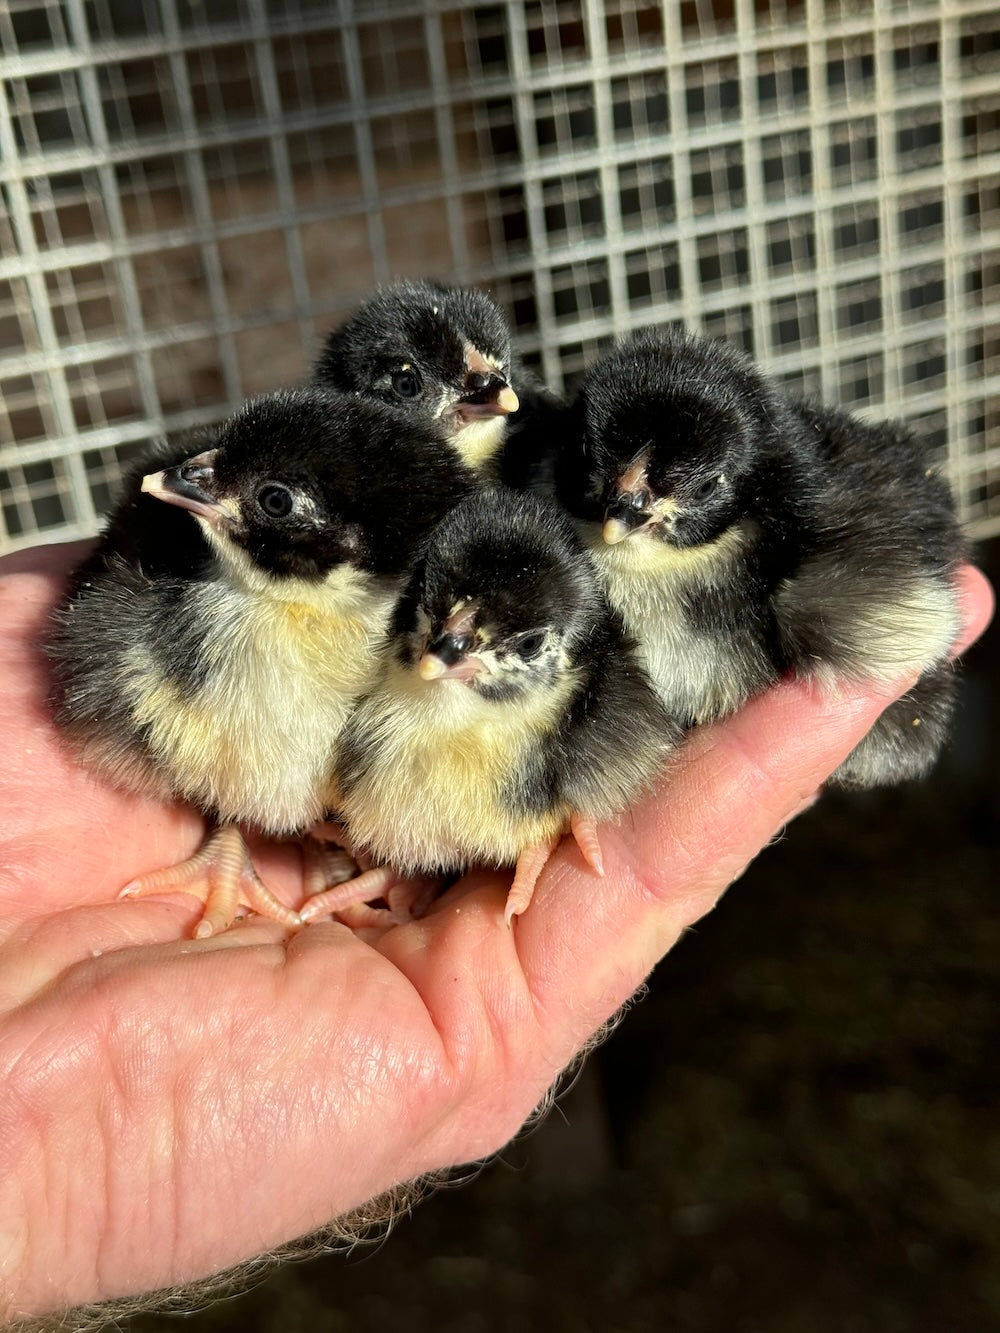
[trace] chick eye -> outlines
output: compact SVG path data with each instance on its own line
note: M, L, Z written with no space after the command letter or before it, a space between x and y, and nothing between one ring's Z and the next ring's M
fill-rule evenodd
M258 492L257 503L260 509L270 517L279 518L287 516L293 509L293 497L291 492L284 487L277 485L266 485Z
M422 383L418 372L411 367L402 369L392 374L391 379L391 386L394 394L399 398L405 400L414 400L422 395Z
M515 652L524 660L530 660L538 655L545 641L545 632L530 632L521 637L515 645Z
M704 499L711 495L716 489L719 483L720 478L714 477L702 482L697 489L696 494L698 498Z

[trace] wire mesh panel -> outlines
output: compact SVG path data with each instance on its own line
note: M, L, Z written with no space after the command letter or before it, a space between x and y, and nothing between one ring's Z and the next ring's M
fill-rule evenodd
M154 438L220 419L248 395L302 379L324 333L376 284L402 274L490 285L511 314L527 358L554 387L570 388L590 358L622 331L673 321L739 342L785 382L871 416L904 415L940 451L973 534L1000 531L1000 24L993 0L517 0L489 4L444 0L9 0L0 10L0 547L93 532L124 462Z

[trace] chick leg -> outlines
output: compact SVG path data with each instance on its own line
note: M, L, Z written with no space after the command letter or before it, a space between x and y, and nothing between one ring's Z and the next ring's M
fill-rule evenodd
M150 873L130 881L119 893L120 898L135 897L178 890L194 893L204 904L204 912L194 931L194 938L205 938L228 929L236 919L242 903L259 914L291 928L301 925L300 915L282 903L264 884L258 876L239 828L232 824L221 824L209 835L202 847L194 856L174 866Z
M305 887L309 901L347 882L359 871L360 867L351 854L339 847L331 849L316 840L324 835L313 829L302 850L306 864ZM382 925L386 924L387 912L371 907L367 902L358 902L339 909L336 914L346 924L354 928ZM332 826L323 825L324 831Z
M512 884L507 897L504 914L505 922L509 925L513 916L522 914L531 901L538 878L561 838L557 837L524 850L518 859ZM595 821L575 813L570 818L570 830L587 865L599 876L604 877L603 860Z
M420 918L441 892L441 884L439 880L416 879L400 879L384 890L381 896L387 904L387 909L373 906L368 900L340 908L336 913L339 920L353 928L376 927L384 929L396 924L403 924Z
M538 878L561 839L557 836L526 849L519 856L516 864L514 877L507 897L504 912L505 923L509 926L513 917L524 912L530 903Z
M330 848L318 842L308 834L303 842L304 882L306 894L315 896L329 888L340 884L350 879L358 869L357 863L350 853L341 848Z

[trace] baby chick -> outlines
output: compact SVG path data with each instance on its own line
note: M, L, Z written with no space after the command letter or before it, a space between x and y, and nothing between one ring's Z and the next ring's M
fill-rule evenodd
M352 705L374 675L373 648L385 630L405 570L426 533L475 480L442 455L439 436L415 423L403 429L394 412L320 387L257 398L214 432L195 455L176 445L135 471L95 553L76 571L48 647L54 670L56 716L84 760L124 787L190 801L221 826L193 861L126 886L135 893L201 883L207 908L197 933L207 935L232 923L239 901L288 925L300 921L256 877L237 824L246 824L268 835L295 834L321 818L327 806L333 745Z
M788 669L831 685L839 677L886 683L910 672L921 677L913 690L892 707L834 777L844 785L869 786L924 774L944 741L952 700L952 677L945 658L959 626L951 575L964 551L947 487L929 468L922 448L901 423L869 425L839 410L792 401L737 349L675 330L637 335L615 347L584 378L556 463L558 496L574 516L602 574L612 604L640 643L643 659L667 710L693 724L725 716Z
M337 760L339 807L354 847L408 875L451 872L473 864L517 865L506 908L507 918L526 909L540 871L563 833L571 829L590 866L603 873L595 822L619 813L650 783L680 739L681 729L666 717L620 626L601 596L594 569L557 509L532 496L503 489L482 492L458 505L440 524L394 612L378 681L357 706L341 737ZM306 919L337 908L338 889L307 904Z
M429 281L400 281L377 292L342 326L330 334L314 370L314 379L342 390L379 400L407 414L407 419L442 427L461 461L491 480L505 479L503 459L508 417L512 415L519 435L530 412L520 400L526 393L532 403L544 408L553 398L513 360L509 327L501 309L486 292L471 288L448 288Z

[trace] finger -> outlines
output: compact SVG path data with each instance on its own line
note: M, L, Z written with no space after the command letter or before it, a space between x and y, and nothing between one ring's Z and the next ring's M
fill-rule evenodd
M24 1004L79 965L117 954L129 954L131 963L148 966L167 953L214 952L228 948L282 943L288 933L275 923L254 915L204 942L190 938L201 913L201 905L189 895L180 893L165 899L74 908L25 923L13 930L0 947L0 1014Z
M204 821L195 810L115 790L72 761L71 757L40 743L25 760L36 765L30 784L14 770L0 771L0 800L5 812L0 870L0 937L18 922L82 904L113 901L127 881L192 855L204 836Z
M654 796L601 831L607 877L600 881L586 871L573 845L564 841L540 879L531 909L515 926L518 952L529 985L553 1032L564 1026L580 1043L630 995L683 930L712 908L722 892L797 809L808 803L818 788L864 736L885 706L909 686L901 681L895 693L846 685L834 698L808 683L787 681L760 696L724 724L705 728L687 742L673 770ZM965 566L957 578L964 624L955 649L962 652L986 628L993 610L993 594L983 575Z
M35 637L44 627L53 604L65 585L70 572L93 548L93 541L56 544L26 549L0 558L0 612L5 630L5 638Z
M956 577L960 611L963 623L961 631L953 648L953 656L960 656L982 635L992 619L995 609L995 596L994 589L981 571L968 563L960 568Z
M10 574L33 573L59 578L64 577L89 554L95 544L93 540L80 540L66 543L53 543L26 548L0 557L0 579Z

